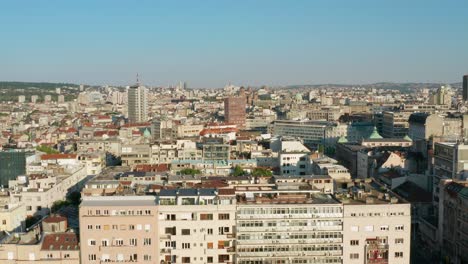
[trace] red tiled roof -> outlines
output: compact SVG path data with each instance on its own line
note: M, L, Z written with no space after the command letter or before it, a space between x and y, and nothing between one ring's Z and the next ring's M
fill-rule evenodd
M55 233L53 234L49 234L45 235L41 248L41 250L79 250L79 243L77 234L73 233Z
M45 154L41 156L41 160L48 160L65 159L76 159L77 155L75 154Z
M65 221L67 221L67 218L62 216L56 215L52 215L54 216L50 216L44 219L43 222L48 223L57 223Z
M200 133L201 137L202 136L209 134L222 134L234 132L236 132L239 130L236 128L213 128L211 129L203 129Z
M169 165L167 164L140 164L136 165L134 170L138 172L164 172L169 170Z
M235 195L235 190L233 189L219 189L218 192L219 195Z

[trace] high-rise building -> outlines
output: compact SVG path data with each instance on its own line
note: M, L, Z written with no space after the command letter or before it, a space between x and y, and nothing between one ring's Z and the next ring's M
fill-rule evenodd
M17 176L26 174L26 158L34 154L33 152L19 149L10 149L6 150L0 151L0 185L7 186L9 180L15 180Z
M463 76L463 99L464 101L468 101L468 74Z
M18 102L20 103L24 103L25 101L25 96L24 95L20 95L19 97L18 95Z
M226 98L225 99L224 104L225 118L225 122L237 125L240 129L241 128L245 126L246 118L246 113L245 109L246 105L246 100L244 96L231 96Z
M146 122L148 117L147 114L147 92L146 87L143 86L142 87L138 81L137 84L128 88L128 117L130 123L135 123Z

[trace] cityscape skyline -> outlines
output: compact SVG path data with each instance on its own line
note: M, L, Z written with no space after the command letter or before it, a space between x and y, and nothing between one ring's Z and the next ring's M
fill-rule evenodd
M183 79L192 87L203 88L223 87L228 82L250 86L275 86L328 83L345 84L360 84L380 82L429 82L446 83L459 82L459 76L467 73L468 54L464 48L467 42L463 27L468 21L465 15L468 5L461 1L410 1L394 1L390 3L325 1L298 1L288 4L279 1L229 2L220 3L209 1L198 3L183 1L168 3L140 2L137 6L128 1L63 3L25 1L21 3L7 2L1 12L0 23L8 26L0 30L6 41L0 45L3 51L3 62L0 66L0 80L16 81L64 82L96 84L127 85L137 71L141 73L145 84L169 85Z

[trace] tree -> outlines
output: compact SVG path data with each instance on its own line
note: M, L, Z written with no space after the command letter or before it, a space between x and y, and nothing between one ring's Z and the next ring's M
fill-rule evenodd
M232 171L232 176L236 176L235 177L246 175L246 173L238 164L236 167L235 165L233 172Z
M68 195L67 200L70 204L75 205L79 205L79 204L81 200L81 193L77 191L73 192L72 192Z
M45 145L40 145L42 146L38 146L37 145L36 150L43 152L45 152L47 154L58 154L59 152L59 151L55 149Z
M263 168L254 168L251 174L252 176L257 177L268 176L266 177L270 176L271 177L273 175L271 170L270 170Z
M201 174L201 171L197 169L187 168L183 169L179 172L183 175L192 175Z
M40 220L40 217L38 216L27 216L26 221L25 219L25 224L26 228L28 228L32 226Z
M70 203L69 201L63 200L59 200L54 202L51 208L51 212L54 213L58 212L60 209L64 207L69 205Z

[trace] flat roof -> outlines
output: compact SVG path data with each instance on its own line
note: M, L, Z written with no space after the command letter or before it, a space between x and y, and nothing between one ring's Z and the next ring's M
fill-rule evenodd
M82 201L80 207L87 206L152 206L156 205L156 196L144 195L146 196L84 196Z

